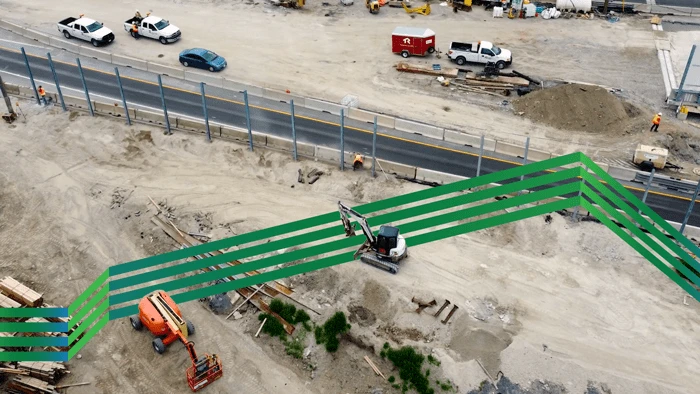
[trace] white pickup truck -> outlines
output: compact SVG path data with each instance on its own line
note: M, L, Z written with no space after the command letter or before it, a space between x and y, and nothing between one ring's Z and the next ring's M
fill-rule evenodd
M132 26L136 23L139 36L155 39L159 40L162 44L166 44L174 42L180 39L181 35L181 32L179 28L171 24L165 19L155 16L148 15L144 18L136 16L124 22L124 29L137 39L137 36L132 31Z
M459 65L463 65L468 62L473 63L481 63L485 64L491 62L495 63L498 69L504 68L512 63L512 54L510 50L500 48L487 41L480 41L471 43L451 42L449 51L447 53L448 57Z
M96 47L100 45L108 44L114 41L115 37L112 31L101 24L101 23L89 18L85 18L81 14L78 18L70 17L58 22L57 27L67 40L74 37L89 42Z

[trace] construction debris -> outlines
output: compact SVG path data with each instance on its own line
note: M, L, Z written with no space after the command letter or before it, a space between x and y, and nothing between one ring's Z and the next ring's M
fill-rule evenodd
M21 304L8 297L1 293L0 294L0 308L18 308L22 306Z
M444 303L440 308L434 315L434 317L438 317L442 312L450 303L450 301L446 299Z
M7 276L0 283L0 291L21 304L31 307L39 307L42 305L43 301L42 295L27 287L11 277Z
M298 183L305 183L304 177L301 169L298 169Z
M446 324L447 323L458 308L458 306L454 304L452 309L444 320L441 321L442 324Z
M42 380L27 376L16 376L8 383L7 387L10 391L10 393L24 393L28 394L41 393L56 393L54 386Z
M415 64L411 64L404 62L399 62L394 66L398 71L403 72L423 74L437 76L442 76L448 78L457 78L459 70L455 68L445 68L441 67L439 70L435 70L432 66L427 66Z
M115 189L112 194L112 199L110 209L121 207L126 201L130 197L134 190L128 191L126 189L116 188Z
M420 313L425 309L429 307L437 305L436 301L434 298L432 301L428 302L427 303L413 297L411 301L414 303L418 304L420 306L416 309L416 313Z
M66 372L66 367L62 363L56 362L18 362L18 368L29 372L29 376L42 380L51 384L54 384L62 378Z
M386 380L386 378L383 374L374 363L370 360L368 356L364 356L365 361L367 362L376 374Z
M260 326L255 335L256 338L260 336L259 335L262 329L267 321L268 318L264 318L264 319Z

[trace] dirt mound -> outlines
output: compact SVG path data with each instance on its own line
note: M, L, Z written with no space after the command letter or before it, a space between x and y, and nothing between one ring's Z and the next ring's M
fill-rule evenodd
M639 118L640 112L637 108L612 94L607 90L601 87L576 84L567 84L534 92L512 101L516 112L523 112L525 117L533 121L564 130L582 131L594 133L615 134L626 131L630 128L630 122Z

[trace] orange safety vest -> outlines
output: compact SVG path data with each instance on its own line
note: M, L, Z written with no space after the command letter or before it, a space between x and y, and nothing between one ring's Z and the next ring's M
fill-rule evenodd
M138 28L136 24L132 24L132 32L138 33Z
M43 97L44 97L46 93L44 89L43 88L39 88L38 91L39 95Z
M652 121L653 124L655 125L659 125L661 120L661 116L657 115L655 115Z
M358 162L363 163L363 160L361 155L356 155L354 161L354 162Z

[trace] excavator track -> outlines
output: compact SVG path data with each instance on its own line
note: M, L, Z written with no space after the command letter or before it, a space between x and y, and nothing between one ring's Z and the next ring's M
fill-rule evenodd
M399 265L388 261L377 258L375 254L371 253L366 253L361 255L360 260L365 263L387 271L393 274L397 274L399 269Z

